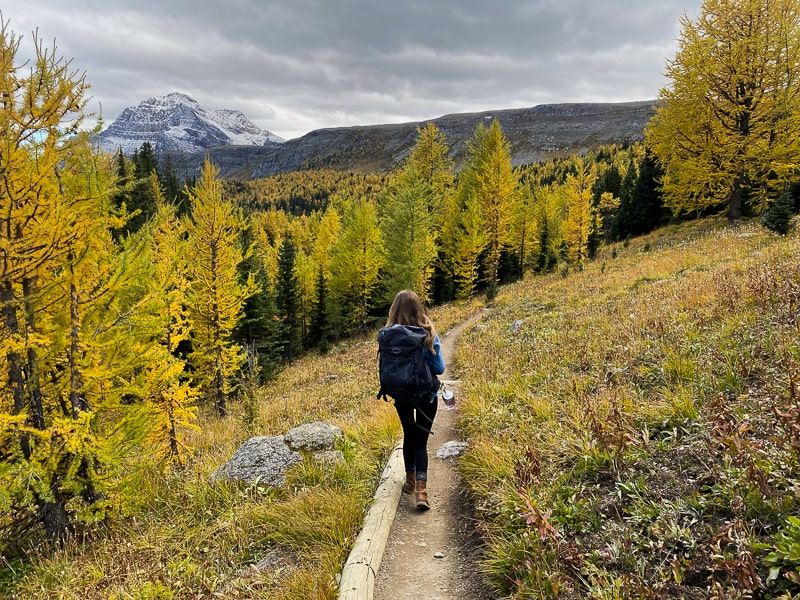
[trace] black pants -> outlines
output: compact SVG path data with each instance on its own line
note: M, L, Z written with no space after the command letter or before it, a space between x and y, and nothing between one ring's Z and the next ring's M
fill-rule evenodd
M438 406L437 398L435 394L430 400L426 398L414 402L401 400L395 401L395 406L404 432L403 451L404 464L406 472L416 471L416 479L421 480L427 480L428 457L427 452L427 443Z

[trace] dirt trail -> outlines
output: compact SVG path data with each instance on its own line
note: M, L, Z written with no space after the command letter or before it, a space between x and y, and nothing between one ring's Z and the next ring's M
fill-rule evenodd
M478 314L442 336L441 346L447 369L441 378L456 394L457 403L455 409L448 411L440 399L433 429L434 435L428 441L429 464L428 473L428 487L431 510L422 513L415 508L413 495L402 495L391 530L385 552L375 580L375 600L490 600L496 597L481 579L475 565L477 538L461 490L460 477L456 470L457 457L440 458L435 455L446 441L461 441L460 433L456 426L459 394L458 383L450 369L456 343L461 333L482 317Z

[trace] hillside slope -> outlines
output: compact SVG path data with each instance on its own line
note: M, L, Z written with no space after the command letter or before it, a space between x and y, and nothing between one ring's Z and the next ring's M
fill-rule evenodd
M463 335L457 362L463 386L462 426L471 446L460 466L487 541L488 558L483 565L502 594L517 598L721 598L772 597L799 593L800 543L800 486L800 239L796 233L781 239L751 222L737 225L709 220L668 228L608 249L583 272L532 279L503 289L491 315L476 329Z
M485 572L503 598L788 598L800 592L800 406L800 236L778 237L751 223L705 220L662 229L628 243L607 247L581 272L536 276L502 288L488 315L461 335L451 370L460 383L459 427L470 445L459 466L485 547L482 562L467 567ZM112 597L309 598L336 598L337 576L352 545L386 458L398 439L399 425L391 405L376 400L375 340L372 335L296 361L257 394L257 421L247 423L238 404L226 420L203 414L193 440L194 458L184 471L161 475L131 471L139 493L130 519L88 531L69 551L35 553L26 564L13 560L0 567L0 596L40 599L98 600ZM208 477L250 435L278 435L297 424L325 419L343 427L343 461L331 472L307 461L292 475L288 488L209 486ZM431 311L438 330L444 333L480 309L480 302L447 304Z

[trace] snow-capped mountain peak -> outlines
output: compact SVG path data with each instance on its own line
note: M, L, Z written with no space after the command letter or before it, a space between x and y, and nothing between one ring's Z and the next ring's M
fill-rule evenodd
M241 111L227 109L213 110L203 107L194 99L182 93L173 92L165 96L150 98L141 102L138 106L126 108L116 120L98 136L101 145L107 152L115 152L120 149L128 156L140 148L145 141L150 142L156 152L191 152L224 145L239 145L262 146L268 143L282 143L283 139L266 130L262 130L248 119Z

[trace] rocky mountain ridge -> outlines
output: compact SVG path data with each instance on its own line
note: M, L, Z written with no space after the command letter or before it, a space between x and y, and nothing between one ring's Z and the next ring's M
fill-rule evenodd
M174 92L165 96L146 99L135 107L129 107L106 129L97 136L100 144L105 151L113 153L120 149L128 156L148 141L157 153L162 154L169 152L202 152L208 148L227 145L248 146L262 146L267 143L283 142L281 138L255 125L241 111L228 109L211 110L202 106L194 99L184 94Z
M453 114L431 119L445 136L457 169L467 155L467 146L479 123L490 124L492 119L497 119L509 144L513 165L521 165L557 157L584 153L605 145L632 143L643 139L645 126L655 112L655 101L621 103L584 103L541 105L529 108ZM279 144L268 143L263 146L240 146L230 145L189 153L170 153L171 159L179 173L196 175L207 155L225 178L255 179L298 170L323 168L364 173L389 172L406 157L417 138L417 128L428 121L405 123L321 129Z
M429 121L319 129L300 137L286 141L256 126L239 111L206 109L185 94L173 93L164 97L145 100L138 107L126 109L99 137L100 145L108 152L122 151L129 156L146 141L150 142L159 156L169 155L178 173L185 176L197 175L207 155L225 178L255 179L298 170L324 168L365 173L389 172L405 158L417 139L417 128ZM469 142L479 124L497 119L509 144L513 164L520 165L555 157L585 153L604 145L632 143L643 139L645 126L654 113L654 100L622 103L574 103L539 105L529 108L451 114L431 119L445 136L453 160L457 169L466 157Z

